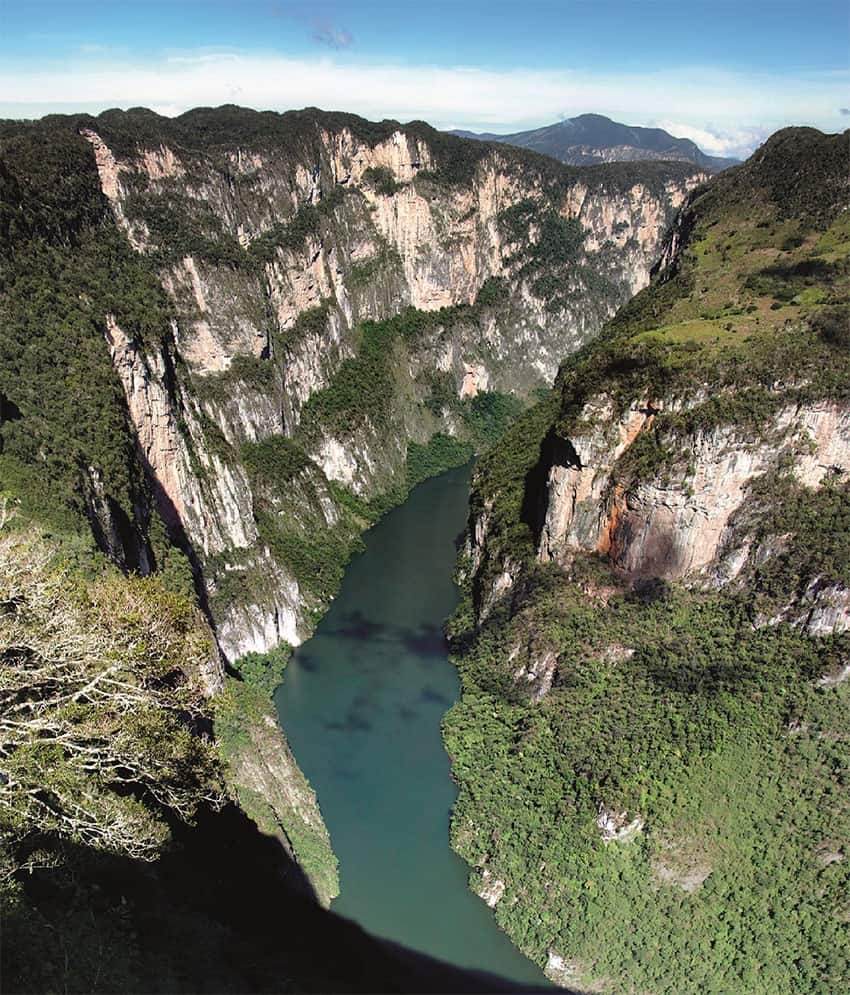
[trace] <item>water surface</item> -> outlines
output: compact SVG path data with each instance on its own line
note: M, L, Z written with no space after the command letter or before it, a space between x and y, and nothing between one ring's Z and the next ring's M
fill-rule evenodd
M366 551L350 563L340 593L311 639L296 651L276 697L280 719L298 762L315 790L340 864L341 893L332 908L372 932L462 967L482 969L525 984L546 985L543 974L508 941L485 904L467 889L468 868L448 846L449 813L456 795L440 733L441 718L460 693L457 673L448 660L441 627L458 602L452 576L456 553L455 541L466 521L470 468L465 466L424 483L365 536Z

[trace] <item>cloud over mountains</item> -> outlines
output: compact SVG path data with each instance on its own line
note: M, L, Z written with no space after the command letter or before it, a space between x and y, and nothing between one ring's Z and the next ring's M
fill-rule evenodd
M632 124L663 127L676 136L689 137L712 155L745 156L770 132L789 124L812 124L830 132L842 129L849 72L827 71L794 75L746 74L698 67L637 71L510 68L506 69L364 61L341 51L352 45L351 33L331 21L309 16L309 8L287 5L280 16L301 18L314 41L334 54L295 57L227 51L188 51L137 62L112 57L106 52L80 54L52 67L5 64L0 71L0 93L16 95L0 103L0 116L34 116L58 110L99 110L114 106L149 106L162 113L175 114L192 107L234 101L257 108L282 110L312 105L354 112L370 118L424 119L438 127L500 132L519 131L592 110Z

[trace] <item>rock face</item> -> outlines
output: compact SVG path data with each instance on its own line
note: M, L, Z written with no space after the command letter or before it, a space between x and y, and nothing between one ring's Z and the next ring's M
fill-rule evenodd
M586 970L580 962L568 959L551 948L547 954L547 962L544 969L545 976L555 984L581 995L594 995L608 990L608 983L603 979L593 979L589 981L584 980L586 976Z
M252 518L239 515L240 505L244 506L248 489L247 481L203 445L203 434L183 396L174 387L173 358L166 346L156 355L146 355L124 334L112 315L106 315L108 341L113 361L122 383L143 459L153 470L160 489L160 504L167 509L166 521L184 527L204 554L211 555L228 548L246 548L257 539ZM193 455L200 462L197 467L192 465Z
M600 836L604 844L626 842L642 831L644 824L643 818L638 815L629 821L627 812L612 810L600 802L597 820L597 826L600 832Z
M629 475L629 450L662 412L683 412L689 405L676 398L637 398L619 414L610 395L602 393L586 402L576 420L581 429L546 445L539 469L545 483L539 501L536 547L538 561L569 567L576 553L600 554L633 585L656 579L693 583L716 589L732 584L754 567L783 552L782 536L756 542L736 520L736 513L746 505L754 482L783 468L808 490L819 488L827 477L850 472L850 407L840 401L781 406L768 425L752 430L728 425L676 437L675 446L680 460L662 473L636 481ZM816 577L775 616L761 620L765 625L787 620L815 637L850 629L850 595L845 585ZM496 602L515 585L522 568L508 556L499 562L479 602L479 617L485 619ZM471 528L467 549L476 571L488 555L489 512L485 509ZM525 653L515 678L535 681L541 672L549 675L537 692L546 694L556 662ZM696 391L689 402L692 408L705 398Z
M89 141L103 193L133 251L151 258L175 315L158 344L131 341L111 315L107 319L108 344L158 502L173 533L185 535L205 579L222 649L230 658L303 638L315 600L305 593L288 561L259 536L255 487L241 455L242 446L294 434L320 471L311 508L332 531L337 513L328 480L368 498L378 494L403 472L408 441L426 442L434 431L457 431L449 412L432 416L421 407L435 376L447 377L460 401L493 390L524 395L552 379L561 358L592 336L619 305L647 283L668 226L687 192L705 177L692 167L667 165L625 179L599 170L570 173L542 160L521 163L509 148L476 149L433 132L319 115L285 121L260 137L222 132L213 144L162 119L115 115L87 120L80 133ZM302 430L303 407L359 352L361 321L386 319L410 306L424 312L467 306L497 277L504 292L467 313L453 312L425 339L396 351L390 426L367 419L346 431ZM583 243L569 264L526 259L544 224L577 224ZM548 274L570 288L556 308L537 281ZM507 211L524 205L529 218L525 233L506 225ZM240 599L225 595L235 578L247 579Z
M672 580L699 576L720 586L733 580L745 563L749 550L736 545L729 521L745 499L750 485L758 477L790 461L796 478L807 487L817 487L831 470L850 470L850 407L825 402L808 407L783 407L768 426L756 434L729 425L677 439L680 450L689 454L688 467L674 471L669 478L640 481L625 494L617 481L617 464L665 405L663 400L639 400L615 419L611 399L602 395L586 405L579 420L590 426L586 433L573 435L564 449L567 455L548 468L544 518L538 546L539 559L565 564L575 551L599 552L630 577ZM811 632L845 626L846 599L842 592L831 588L806 595L801 605L809 603L806 626Z
M504 211L526 199L542 197L544 179L537 168L520 174L508 153L495 150L483 157L467 183L449 186L428 181L435 162L427 143L399 129L372 146L345 128L336 133L319 127L311 153L315 162L294 161L290 150L272 148L249 155L238 147L215 156L200 157L164 146L153 152L140 146L133 155L117 158L101 135L88 128L103 190L133 245L143 251L174 248L144 220L153 204L180 197L182 210L207 215L198 222L249 247L278 225L288 225L310 208L325 206L331 222L322 233L311 231L296 249L289 240L267 256L260 272L244 273L189 252L163 272L163 281L185 319L179 323L178 345L193 374L225 371L235 356L260 356L271 348L271 329L290 330L303 312L332 300L334 309L323 332L324 365L296 350L287 366L308 362L313 377L295 377L287 384L297 406L327 381L333 363L351 351L351 329L358 320L387 317L407 305L427 311L471 302L488 277L513 275L512 246L499 220ZM573 179L556 210L579 221L586 235L587 260L616 286L601 319L646 283L675 209L704 174L681 171L673 178L603 186L596 172L590 182ZM587 294L565 313L553 313L522 283L518 320L512 315L509 328L491 329L489 346L513 358L518 323L536 350L537 378L520 377L520 386L553 376L563 353L599 328ZM501 384L513 388L512 375L502 371ZM466 348L480 352L484 343L468 341ZM151 157L170 166L151 168ZM304 350L313 354L316 343L304 342Z
M505 882L500 879L494 877L489 870L484 869L482 873L481 882L477 893L481 899L485 901L490 908L495 908L501 900L504 894L505 888Z
M185 534L195 552L208 561L217 556L221 577L236 566L244 571L247 560L253 572L266 577L268 586L263 612L258 616L242 603L223 604L217 614L217 632L220 648L227 658L235 659L249 651L263 652L285 640L295 646L301 641L303 604L296 579L272 557L269 549L260 542L252 511L252 494L247 477L240 464L228 462L209 449L199 418L200 413L192 397L185 394L175 376L173 345L166 340L158 354L145 354L123 332L111 314L106 321L110 351L123 387L130 415L136 430L141 459L153 476L157 503L163 518L175 534ZM210 592L215 592L215 579L208 577Z

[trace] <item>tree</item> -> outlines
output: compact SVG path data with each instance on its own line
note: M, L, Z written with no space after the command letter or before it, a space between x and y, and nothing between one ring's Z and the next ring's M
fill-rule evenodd
M189 821L202 801L217 805L222 797L213 745L194 731L205 714L201 675L215 649L201 617L188 599L168 591L157 578L125 578L115 572L90 583L56 567L57 551L34 531L13 531L7 512L0 516L0 830L11 849L30 837L55 834L89 846L153 861L168 836L167 815Z

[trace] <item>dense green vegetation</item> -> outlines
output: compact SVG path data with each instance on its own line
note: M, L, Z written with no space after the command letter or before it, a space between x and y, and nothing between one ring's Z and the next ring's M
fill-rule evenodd
M273 436L259 441L246 443L241 449L242 461L256 485L260 487L265 482L273 484L285 484L311 464L309 458L292 440L282 436Z
M65 530L97 525L94 508L99 503L124 525L122 554L129 566L135 566L145 547L163 558L168 544L152 512L149 485L136 460L134 438L122 389L109 355L106 315L111 315L130 340L156 346L167 328L172 309L147 262L134 253L112 224L86 140L64 131L25 130L0 144L0 401L2 408L0 472L4 488L13 490L31 512L53 522L65 515ZM162 537L157 550L153 550L155 531Z
M848 649L847 636L817 643L789 629L753 630L747 602L737 597L707 597L673 588L644 601L622 589L605 604L587 597L584 587L544 570L527 575L522 595L485 625L459 661L465 693L445 722L446 740L462 790L453 817L453 844L468 861L508 883L497 918L523 948L542 961L550 948L579 963L584 976L624 980L643 991L823 992L840 990L848 975L846 932L848 872L840 854L850 828L846 801L850 764L845 733L847 688L815 688L813 678L840 665ZM558 656L556 686L541 702L531 702L514 680L508 654L515 645ZM629 844L602 844L595 826L599 804L646 820L646 831Z
M502 212L499 220L506 238L516 249L511 261L519 264L517 272L519 276L530 280L532 291L546 302L547 308L554 312L562 310L570 300L570 271L576 269L579 262L584 233L580 223L576 218L566 219L559 214L557 202L542 212L534 201L525 199ZM536 238L532 238L529 231L533 225L537 230Z
M392 352L394 341L407 327L403 316L383 322L365 322L361 327L361 341L357 357L344 361L328 387L312 395L303 409L302 420L307 427L314 423L332 434L347 434L353 428L369 419L378 424L384 424L388 416L393 395Z
M302 431L308 439L317 437L320 432L345 437L367 422L379 430L386 430L391 419L396 393L395 370L402 365L407 350L459 325L477 323L486 311L506 301L507 292L504 281L492 277L483 284L474 303L428 312L409 307L397 315L384 321L366 321L360 325L360 342L357 355L343 363L327 387L311 396L302 412ZM427 378L428 394L423 405L437 416L444 409L460 414L469 429L470 440L477 449L492 443L508 422L521 408L521 404L504 398L500 401L477 399L464 406L458 399L452 377L447 374L443 377L431 375Z
M850 758L846 730L849 686L837 681L850 651L848 634L812 638L796 626L812 583L847 585L850 575L850 482L834 471L817 490L804 487L790 473L793 451L768 475L754 480L730 524L739 544L746 536L756 551L732 586L719 590L649 579L633 584L598 554L576 554L568 570L535 561L546 475L554 454L594 426L587 402L606 397L617 415L634 406L657 405L654 420L615 464L613 482L626 499L637 481L656 480L687 491L696 435L723 425L758 440L777 411L802 403L850 401L847 258L850 253L843 140L799 131L778 134L750 163L723 174L692 199L678 222L683 244L669 268L623 309L595 341L564 363L554 392L525 414L479 464L471 510L478 517L487 509L486 554L449 628L464 690L444 725L460 791L452 826L453 844L472 866L506 883L496 918L517 942L542 963L555 950L587 984L654 992L831 993L848 987ZM639 816L643 826L626 841L603 843L599 827L600 805L621 827ZM509 557L518 576L507 595L480 618L485 596Z
M375 189L375 191L385 196L392 196L403 188L404 184L399 184L395 179L394 175L391 170L386 167L380 166L367 168L363 175L363 181Z
M850 587L850 558L847 539L850 534L850 483L839 474L828 477L817 491L811 492L788 474L774 473L757 479L749 489L748 499L729 524L739 532L750 531L756 543L769 542L779 536L785 537L774 555L767 557L752 569L748 578L753 590L752 621L773 617L804 596L807 587L814 577Z
M320 234L323 219L331 216L345 196L345 189L338 186L316 204L307 204L300 208L290 221L274 226L251 243L248 252L250 257L266 262L271 262L278 248L293 251L301 249L309 237Z
M157 265L173 264L189 254L211 263L235 266L245 261L245 252L237 239L227 231L209 204L174 194L157 194L146 191L130 194L124 201L124 210L129 220L143 223L154 247L151 258Z

